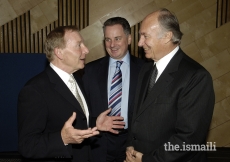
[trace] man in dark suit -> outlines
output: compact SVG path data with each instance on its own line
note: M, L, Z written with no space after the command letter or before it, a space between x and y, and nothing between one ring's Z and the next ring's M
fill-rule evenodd
M128 144L126 162L202 162L206 162L206 153L197 149L192 150L192 146L196 145L201 148L206 144L206 137L208 133L213 111L215 100L212 79L208 71L195 61L189 57L181 50L179 46L182 35L177 18L168 9L162 9L148 15L141 23L140 32L140 39L138 45L144 48L146 58L153 59L154 63L146 63L141 70L139 76L132 123L128 140Z
M124 117L125 124L125 129L120 130L120 134L116 135L109 133L101 133L101 136L95 137L92 143L92 153L95 158L95 162L123 162L126 156L125 153L126 148L125 144L127 139L129 125L131 121L133 110L134 96L136 88L138 74L142 65L144 61L131 55L128 50L128 47L131 42L131 31L130 26L127 20L123 18L119 17L113 17L104 22L103 31L104 29L104 37L105 47L108 55L102 58L87 64L85 69L85 73L83 76L84 86L86 91L86 95L89 100L90 105L92 110L92 117L96 117L102 112L106 110L110 107L116 109L118 104L115 102L116 106L107 103L111 103L111 91L112 93L111 86L116 67L117 62L121 62L120 68L122 77L121 78L121 87L120 92L123 94L119 96L118 95L115 101L120 102L120 110L118 114Z
M24 157L32 159L40 159L40 161L54 161L62 159L62 161L82 162L91 161L90 153L89 140L88 138L99 134L97 129L114 133L119 133L116 131L111 128L124 128L124 122L115 120L123 120L123 117L110 117L106 115L110 112L110 110L106 111L99 115L96 122L96 127L90 128L91 123L90 114L83 89L81 80L77 77L73 77L74 72L84 67L84 62L86 54L89 52L86 46L84 45L83 40L76 27L72 26L67 26L63 27L59 27L50 32L45 43L44 49L50 64L44 71L28 81L19 94L18 103L18 121L19 143L19 151Z

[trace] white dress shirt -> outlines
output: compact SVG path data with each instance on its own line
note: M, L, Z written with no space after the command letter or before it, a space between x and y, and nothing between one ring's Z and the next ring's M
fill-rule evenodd
M157 75L155 83L156 82L157 82L158 79L168 64L172 58L176 53L179 49L179 47L178 45L175 49L168 54L166 55L162 58L156 62L156 66L158 71L158 75Z
M57 67L51 63L50 62L50 66L59 76L69 89L70 89L70 84L69 82L70 74L69 74ZM89 122L89 114L88 107L86 103L86 101L77 83L76 81L76 83L77 89L82 100L84 106L86 118L87 118L87 125Z

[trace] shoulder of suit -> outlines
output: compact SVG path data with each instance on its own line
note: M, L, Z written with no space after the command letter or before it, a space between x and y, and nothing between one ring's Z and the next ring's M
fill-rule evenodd
M188 54L183 53L182 58L179 63L178 66L179 71L186 71L187 74L203 74L207 75L206 74L210 75L210 73L199 63L187 55Z
M40 73L29 79L24 86L25 87L31 88L32 87L38 90L42 90L43 88L43 90L50 86L49 82L49 78L46 72L44 71Z
M141 66L146 62L142 59L137 57L130 54L130 60L134 62L135 63L139 64Z
M187 55L186 54L183 56L184 64L192 68L198 69L203 68L201 69L205 68L199 63Z
M85 65L87 67L96 66L100 64L108 61L109 60L107 56L100 58L96 60L90 62Z

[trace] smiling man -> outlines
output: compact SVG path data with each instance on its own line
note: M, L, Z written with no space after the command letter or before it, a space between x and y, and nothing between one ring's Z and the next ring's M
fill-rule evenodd
M206 162L207 160L205 151L193 150L195 151L184 150L183 146L188 145L196 145L200 146L205 144L211 120L214 107L215 99L212 78L208 71L198 63L185 54L180 47L181 38L183 34L180 30L179 23L175 15L168 10L164 8L151 13L145 17L141 24L140 31L140 39L138 45L144 49L146 58L152 59L152 62L145 64L141 70L138 79L138 83L133 116L128 144L126 162ZM167 144L175 148L173 150L164 149Z
M30 159L39 159L39 161L57 161L80 162L86 162L91 160L89 142L88 138L99 134L98 130L109 131L114 134L118 132L111 128L124 128L124 122L118 121L124 118L116 116L110 117L106 115L111 111L107 110L99 115L96 122L96 127L90 128L90 113L84 93L82 82L77 76L73 76L73 73L78 70L84 68L86 54L89 52L87 48L84 44L81 36L75 26L63 26L55 29L48 34L44 47L45 52L50 64L44 71L28 81L19 94L18 103L18 117L19 151L23 157Z
M129 125L131 121L133 110L134 96L136 88L138 74L143 63L142 60L131 55L128 50L128 47L131 42L131 29L127 20L121 17L113 17L104 22L103 31L104 29L104 43L108 55L102 58L92 62L86 65L85 72L83 79L87 97L88 97L92 110L92 116L96 118L100 113L111 107L112 109L111 116L120 116L124 117L125 129L119 130L119 134L115 135L110 133L101 133L101 137L95 137L92 143L92 152L95 162L122 162L125 158L125 151L126 147L125 144L128 134Z

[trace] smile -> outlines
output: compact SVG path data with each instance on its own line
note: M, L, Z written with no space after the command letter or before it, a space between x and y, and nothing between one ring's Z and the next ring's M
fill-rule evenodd
M111 49L111 51L116 51L120 49L118 49Z

